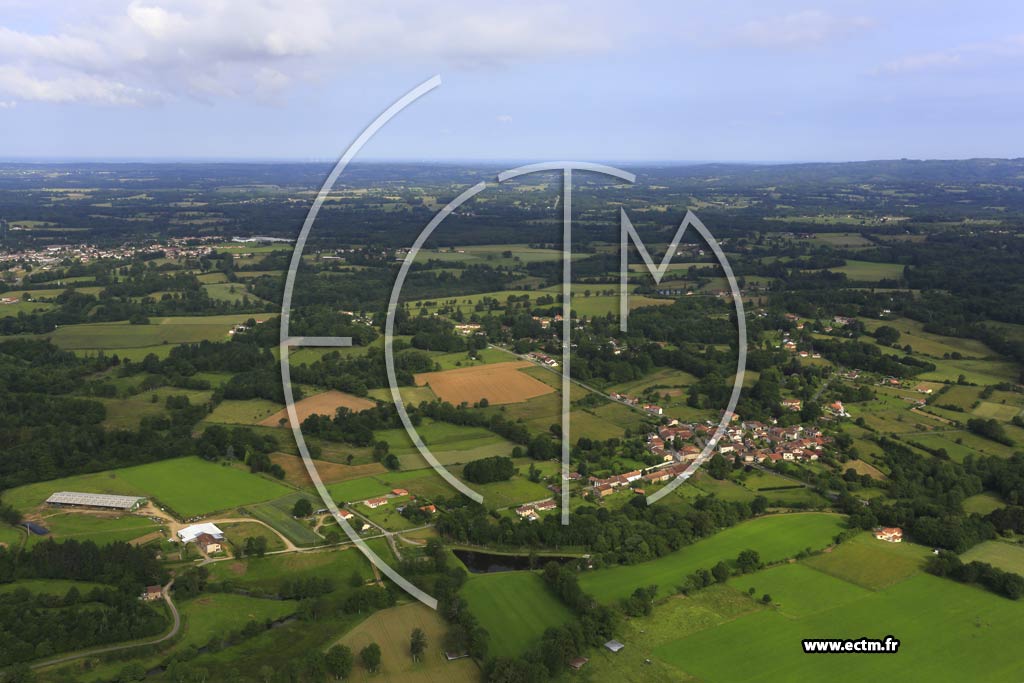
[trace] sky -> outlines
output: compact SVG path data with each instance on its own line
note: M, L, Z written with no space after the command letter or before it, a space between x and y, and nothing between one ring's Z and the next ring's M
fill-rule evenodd
M442 160L733 161L833 161L902 158L1024 157L1024 4L1013 0L871 0L820 2L721 0L628 3L597 0L513 3L316 0L82 0L72 3L43 0L0 0L0 159L336 159L369 122L412 87L438 73L444 84L398 116L364 148L362 159Z

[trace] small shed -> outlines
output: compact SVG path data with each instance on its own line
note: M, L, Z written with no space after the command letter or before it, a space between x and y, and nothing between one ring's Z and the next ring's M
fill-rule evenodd
M585 657L576 657L569 662L569 666L573 669L578 671L590 660Z
M624 644L618 641L613 639L606 642L604 645L605 648L614 653L618 653L622 649L624 648Z

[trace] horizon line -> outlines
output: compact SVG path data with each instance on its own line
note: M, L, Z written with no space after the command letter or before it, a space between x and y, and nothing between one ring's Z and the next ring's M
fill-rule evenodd
M73 164L78 163L109 164L279 164L307 165L336 163L337 158L259 157L141 156L137 157L53 156L0 156L0 164ZM1009 161L1024 159L1020 157L967 156L963 157L900 157L853 159L792 159L788 160L694 159L608 159L607 163L646 165L692 166L707 165L772 165L845 164L904 161L909 162L945 162L982 160ZM427 159L422 158L378 157L360 159L352 164L403 164L436 165L485 164L489 165L518 164L535 161L533 157L488 158L459 157Z

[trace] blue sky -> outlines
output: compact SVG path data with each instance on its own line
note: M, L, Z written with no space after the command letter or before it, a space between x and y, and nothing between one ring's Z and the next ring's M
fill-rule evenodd
M527 3L290 1L162 0L56 2L45 0L0 0L0 158L191 158L334 159L373 117L411 87L437 72L445 84L406 111L365 148L364 159L516 159L789 161L1024 156L1024 2L930 0L803 2L704 1L627 4L595 1Z

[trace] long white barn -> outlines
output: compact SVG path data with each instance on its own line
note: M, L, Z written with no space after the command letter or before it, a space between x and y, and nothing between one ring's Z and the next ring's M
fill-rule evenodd
M90 507L133 511L146 502L146 497L100 494L76 492L55 492L45 502L50 505L65 506Z

